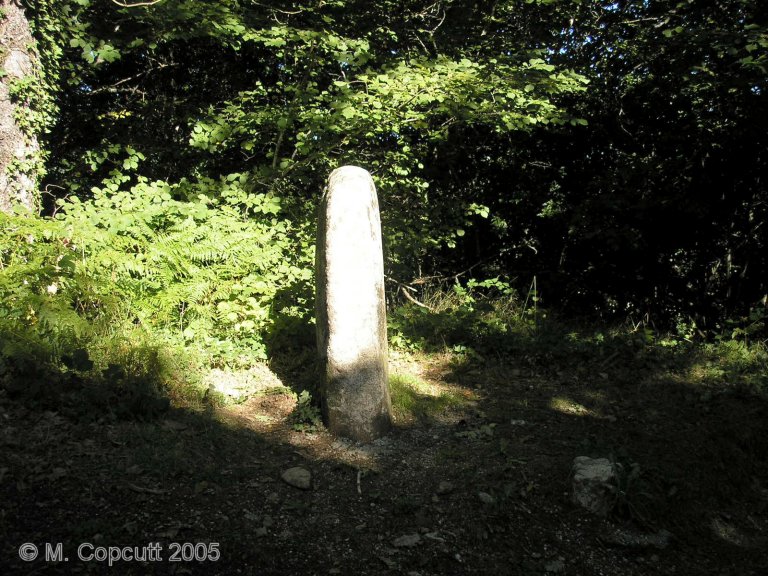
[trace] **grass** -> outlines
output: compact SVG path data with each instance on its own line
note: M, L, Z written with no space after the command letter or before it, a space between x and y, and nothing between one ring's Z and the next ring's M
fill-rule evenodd
M729 387L740 388L756 393L763 394L768 393L768 350L765 343L759 341L751 344L736 340L724 340L713 343L706 344L694 351L695 358L687 375L690 380L704 385L723 384Z
M709 336L709 341L689 339L693 330L678 327L674 333L658 332L646 324L623 323L608 325L562 318L552 311L530 308L513 295L491 291L458 289L451 291L433 291L424 295L423 300L430 309L409 305L398 308L390 315L391 342L395 348L406 351L445 352L453 353L456 360L470 366L481 366L488 361L513 362L519 370L540 372L553 377L567 373L575 377L605 378L610 372L611 377L630 378L639 373L682 378L691 386L724 386L751 394L764 395L768 392L768 327L761 332L751 325L749 341L737 330Z
M396 373L389 377L389 383L393 414L396 423L401 424L412 423L418 421L437 421L445 417L446 413L466 406L470 400L467 394L451 388L444 383L440 384L429 383L414 375L403 373Z

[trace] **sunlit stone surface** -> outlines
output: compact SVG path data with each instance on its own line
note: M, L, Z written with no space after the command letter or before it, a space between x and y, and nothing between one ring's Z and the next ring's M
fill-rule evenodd
M332 433L367 442L386 434L391 426L391 406L387 381L387 345L382 243L378 203L374 184L368 172L358 167L346 166L332 172L320 206L316 263L316 299L318 349L324 380L322 390L322 407L325 424Z

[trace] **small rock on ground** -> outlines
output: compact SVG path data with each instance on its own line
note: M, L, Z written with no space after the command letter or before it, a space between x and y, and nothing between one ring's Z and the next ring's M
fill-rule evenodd
M281 477L287 484L303 490L309 490L311 486L311 473L303 467L293 467L284 471Z
M483 492L479 492L478 494L478 498L485 504L494 504L495 500L493 496L487 493Z
M550 561L545 564L544 568L547 573L553 573L555 574L563 572L565 570L565 566L564 562L560 559L555 559Z
M420 534L408 534L401 536L397 538L392 542L393 546L398 547L412 547L417 545L421 540Z
M441 481L438 486L437 491L437 495L445 495L450 493L454 490L454 486L451 482L445 481Z
M610 533L601 537L600 540L605 543L611 545L637 549L648 548L655 548L661 550L666 549L669 545L672 539L672 534L668 531L663 529L653 534L635 533L630 531L617 529Z

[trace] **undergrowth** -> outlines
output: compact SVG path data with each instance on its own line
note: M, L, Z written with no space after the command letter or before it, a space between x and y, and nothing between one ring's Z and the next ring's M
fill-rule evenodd
M176 186L144 180L122 192L118 174L84 200L74 196L60 202L56 216L47 218L0 214L0 384L19 396L38 403L53 404L76 393L87 395L96 410L116 416L135 411L150 416L171 402L190 408L200 408L206 391L200 383L204 371L212 367L242 368L267 359L266 337L308 313L312 250L305 232L280 215L280 202L266 194L251 194L247 177L235 175L220 181L179 182Z
M633 377L640 371L676 373L695 384L732 387L758 394L768 394L768 330L763 322L765 316L755 313L746 318L729 322L727 331L691 338L695 331L691 326L679 326L675 332L659 332L649 323L628 322L611 326L565 318L550 310L539 308L535 291L522 298L498 278L425 291L421 307L410 303L398 307L389 315L390 345L400 350L430 352L448 351L469 364L482 364L489 361L511 361L518 366L534 369L539 373L552 376L573 371L589 371L594 377L609 369L619 376Z
M210 398L202 382L205 371L214 367L239 369L267 359L306 380L315 379L312 369L312 245L308 232L281 215L280 201L265 194L252 194L247 176L232 175L221 181L180 182L175 186L145 180L122 192L119 182L108 180L86 200L71 197L60 202L56 216L45 218L0 214L0 384L12 393L48 406L84 395L96 413L118 417L151 416L173 404L199 410ZM768 389L768 352L764 310L727 323L727 330L704 341L694 341L692 326L681 326L674 334L659 333L648 323L630 323L610 328L566 320L540 307L534 287L523 297L499 278L423 288L421 306L408 301L389 313L389 337L392 348L409 351L449 353L465 366L512 359L517 366L552 375L571 370L600 374L609 368L628 377L644 369L671 370L700 385L725 385L764 395ZM392 380L392 395L402 416L432 413L452 404L452 398L419 393L420 384L397 377ZM297 423L314 427L315 415L308 412ZM307 381L297 389L312 388L316 381Z

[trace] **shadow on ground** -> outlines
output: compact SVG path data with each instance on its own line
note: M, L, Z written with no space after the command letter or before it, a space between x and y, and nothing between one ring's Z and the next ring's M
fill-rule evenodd
M296 432L289 423L296 396L286 393L262 394L236 406L164 411L142 421L102 413L86 419L47 404L22 403L0 390L0 565L4 574L422 574L601 574L605 575L692 574L763 575L768 531L768 407L765 400L735 389L695 387L657 360L643 359L644 350L617 346L605 353L522 352L501 358L449 354L426 356L393 353L392 364L418 417L400 417L394 433L365 447L319 433ZM570 472L573 458L581 455L611 458L618 466L619 478L611 517L599 519L570 502ZM139 547L159 542L157 559L142 561L78 559L78 546L87 543L84 554L111 547ZM665 547L618 545L609 538L618 528L643 534L667 529L674 537ZM301 490L282 480L283 472L298 465L312 473L311 489ZM25 563L18 557L22 543L35 543L42 556ZM46 543L60 548L69 561L44 561ZM296 374L298 362L284 358L286 378ZM457 401L438 400L445 393Z

